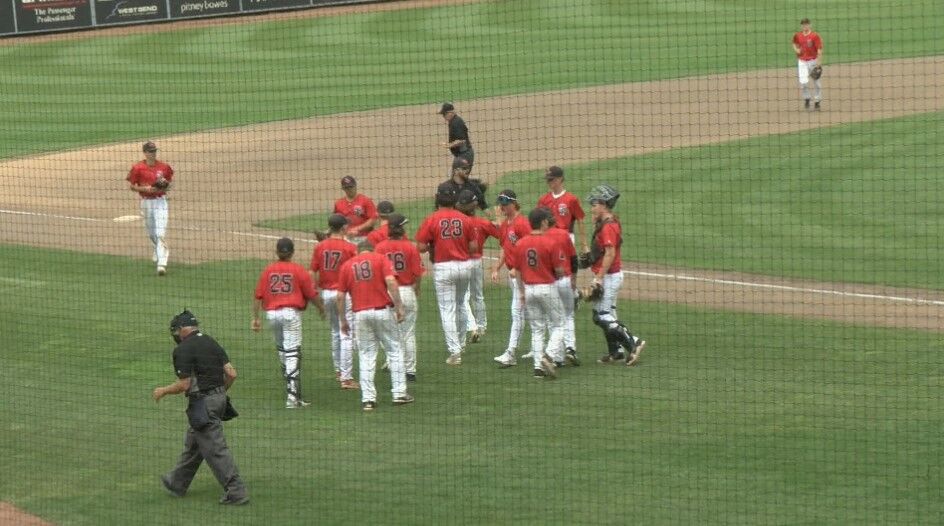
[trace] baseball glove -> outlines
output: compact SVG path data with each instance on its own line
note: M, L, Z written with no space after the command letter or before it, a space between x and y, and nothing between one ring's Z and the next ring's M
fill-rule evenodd
M577 264L579 268L584 269L589 268L594 264L593 256L591 252L585 252L578 255L577 260Z
M152 186L156 189L161 191L166 190L171 183L162 177L161 177L156 180Z
M816 65L810 72L810 77L811 77L815 80L817 80L821 78L823 72L823 68L819 65Z
M594 282L587 286L577 290L577 295L580 300L588 302L594 302L600 300L603 296L603 287L601 283Z

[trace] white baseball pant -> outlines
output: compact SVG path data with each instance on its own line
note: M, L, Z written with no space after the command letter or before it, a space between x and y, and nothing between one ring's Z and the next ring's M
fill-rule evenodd
M571 277L568 276L558 279L555 283L562 305L563 311L563 328L562 343L558 353L553 356L554 361L559 362L563 361L566 348L576 349L575 324L575 314L574 305L575 293Z
M593 303L593 311L606 313L600 316L601 321L612 322L617 321L617 297L623 281L623 276L622 272L615 272L610 274L606 274L602 281L603 293L600 299Z
M812 98L809 89L810 72L817 64L815 59L804 61L799 59L797 68L798 72L798 79L801 90L801 94L804 99L808 99L813 98L817 102L821 101L822 97L822 89L820 79L814 79L814 92Z
M524 326L524 318L525 314L523 306L517 279L509 277L508 282L511 289L512 296L511 305L511 322L509 339L506 353L510 355L518 348L523 330Z
M340 295L337 290L323 289L321 293L331 328L331 344L333 364L336 372L340 372L341 381L353 379L353 355L354 341L352 335L356 324L349 297L346 306L346 316L351 332L347 335L342 334L340 330L340 319L337 313L337 302Z
M404 369L406 373L416 374L416 336L415 332L417 319L418 307L416 295L413 286L399 286L399 292L404 312L404 318L398 325L399 334L403 356Z
M472 262L468 261L452 261L436 263L433 265L434 283L447 349L450 354L455 355L462 352L465 334L458 333L467 326L465 309L459 304L468 293Z
M153 246L153 251L152 260L156 263L158 267L166 267L167 265L169 254L165 240L166 231L169 217L168 205L166 197L152 198L154 199L142 198L140 201L140 209L148 236Z
M288 402L295 402L301 399L300 369L302 338L302 323L301 312L293 308L283 308L266 312L267 321L273 334L279 357L283 377L286 383L286 392Z
M406 380L402 352L396 320L392 309L388 308L364 310L354 313L355 324L354 333L359 356L359 373L362 402L372 401L376 402L377 396L374 380L377 358L378 344L382 343L386 351L391 379L393 397L395 398L406 394Z
M557 354L561 350L564 328L564 311L556 284L539 284L531 285L525 284L525 304L527 311L527 317L531 330L531 347L535 369L541 368L541 358L546 354L552 361L563 361L556 358Z
M473 331L485 332L487 328L487 313L484 295L484 271L481 259L471 259L473 263L470 280L469 291L465 298L463 305L467 322L466 332Z

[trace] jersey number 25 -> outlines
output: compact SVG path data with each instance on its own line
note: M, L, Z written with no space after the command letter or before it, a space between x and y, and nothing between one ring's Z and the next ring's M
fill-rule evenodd
M293 290L293 274L271 274L269 277L269 291L273 294L290 294Z

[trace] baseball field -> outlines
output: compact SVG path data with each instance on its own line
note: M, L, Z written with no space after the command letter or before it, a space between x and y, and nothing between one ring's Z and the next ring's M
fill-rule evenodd
M944 277L944 4L930 0L812 2L552 0L411 1L0 40L0 423L0 524L702 524L940 524L944 519L942 466ZM581 367L564 368L556 381L533 379L526 364L499 371L492 359L507 345L510 293L505 285L488 285L489 333L466 351L461 367L448 367L432 283L423 284L418 327L419 365L412 406L391 405L388 376L378 373L379 409L362 414L359 393L339 390L333 375L326 322L305 314L302 381L310 408L284 410L284 388L270 334L249 331L252 289L279 236L292 236L304 265L347 174L375 201L390 199L415 227L432 207L431 198L449 163L439 103L449 100L469 125L477 157L473 175L489 182L488 198L514 188L527 211L545 191L544 168L563 165L568 189L583 198L594 185L608 182L622 192L616 211L623 227L621 317L650 343L639 368L598 365L605 344L585 305L576 315ZM226 436L252 499L248 507L220 507L220 487L204 466L183 500L165 494L158 479L177 459L186 426L183 399L150 400L151 389L173 381L167 322L186 306L224 346L240 374L231 394L241 416L226 425ZM177 173L170 199L168 276L156 277L136 200L124 179L146 140L154 140ZM824 40L823 111L803 111L789 39L807 16Z

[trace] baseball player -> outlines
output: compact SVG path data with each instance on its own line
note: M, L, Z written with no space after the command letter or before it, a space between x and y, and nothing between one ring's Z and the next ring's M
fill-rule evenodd
M467 323L468 343L476 343L484 337L487 329L487 311L484 296L484 269L482 263L482 253L485 241L490 237L500 239L501 235L498 228L491 221L475 215L476 210L479 206L477 194L467 188L458 194L458 201L457 208L467 215L475 228L477 249L469 254L473 264L470 280L469 293L463 303Z
M309 301L315 305L323 320L325 316L324 306L313 284L312 278L304 267L291 261L294 254L294 242L289 238L282 238L277 241L276 250L278 261L270 264L263 270L256 285L251 326L252 331L259 331L262 325L259 317L260 309L266 310L266 317L273 332L287 392L286 408L292 409L310 405L301 396L300 372L301 368L302 324L301 312L305 310Z
M588 197L595 227L589 254L585 253L582 258L582 267L589 266L594 276L593 286L602 288L602 297L593 304L593 322L603 330L609 352L600 359L599 363L612 364L625 359L625 365L630 366L637 364L646 342L632 334L629 330L617 317L617 298L623 279L621 268L620 250L622 241L620 224L612 211L620 195L611 185L600 185L593 188Z
M585 214L578 198L564 188L564 170L557 166L551 166L545 170L545 178L549 191L539 199L538 206L547 208L554 214L555 222L551 226L567 231L574 246L578 246L576 242L579 238L582 253L589 250L586 240L584 225ZM576 238L573 236L576 229Z
M815 111L819 111L821 107L822 91L819 76L821 71L822 49L822 40L816 32L812 31L811 22L807 17L800 21L801 31L794 34L792 41L792 45L798 60L798 78L805 109L810 110L811 94L809 88L809 84L812 73L815 90L812 95ZM814 73L814 67L818 69Z
M555 283L563 306L563 325L562 346L553 353L552 359L559 367L565 361L571 365L576 366L581 365L576 350L575 319L575 306L576 276L575 271L577 255L570 235L566 230L554 226L554 222L560 219L559 213L540 206L551 218L551 227L543 234L556 244L568 259L562 274Z
M470 173L474 163L474 151L469 136L469 131L463 119L457 115L453 104L444 102L438 114L442 115L447 124L448 130L448 141L442 144L453 156L453 168L457 159L464 159Z
M532 335L531 350L534 366L534 376L538 378L547 377L553 378L557 376L557 368L553 359L562 350L564 312L556 281L564 275L564 267L570 265L570 259L565 253L559 241L544 234L555 219L547 208L536 208L527 215L532 232L518 241L505 255L509 268L513 268L519 273L518 286L523 298ZM512 354L511 359L501 363L502 368L516 365Z
M343 215L334 214L328 218L329 237L315 246L310 265L310 269L318 284L331 327L331 346L336 378L339 382L342 389L359 389L358 383L353 379L353 338L341 331L341 319L338 315L337 306L341 265L357 254L356 245L346 240L343 234L348 221ZM349 325L353 325L353 313L348 309L346 317Z
M405 229L408 220L400 214L394 213L389 216L389 238L376 245L374 251L387 257L391 262L398 285L404 313L403 319L398 326L407 381L416 381L416 339L415 332L417 317L417 296L419 295L421 279L425 272L418 249L406 236Z
M130 190L138 193L140 197L140 209L148 236L153 246L152 260L157 266L157 276L165 276L169 253L165 240L169 215L167 199L166 195L172 184L174 172L170 165L156 159L158 149L154 142L148 141L142 147L145 159L134 164L126 177Z
M451 187L441 184L437 190L436 199L437 210L426 218L417 231L415 239L420 252L432 252L433 272L436 295L449 356L445 362L449 365L456 366L461 365L461 356L464 346L464 338L460 338L460 331L466 327L465 309L459 304L468 293L470 277L474 263L470 258L470 252L477 250L474 228L466 215L454 209L457 201L457 195Z
M389 201L381 201L377 206L377 211L379 215L379 226L371 231L365 238L375 246L389 237L388 228L389 218L395 211L394 205Z
M403 320L404 314L394 270L390 260L380 254L372 252L373 246L365 240L358 245L359 254L343 263L340 279L339 297L336 310L341 321L341 331L346 334L350 333L350 327L345 316L348 295L355 319L354 334L358 351L363 411L373 411L376 407L376 391L374 383L378 343L382 343L386 351L391 378L393 403L399 405L413 403L414 397L407 393L405 373L397 323Z
M512 251L517 241L531 233L531 227L527 218L520 213L520 206L518 202L516 193L510 189L505 189L497 197L500 215L505 218L499 227L501 252L491 273L492 282L498 283L501 267L508 267L508 282L512 292L511 309L511 323L509 339L507 348L501 355L494 357L495 361L501 364L515 362L514 358L520 339L524 324L524 310L517 277L517 272L507 264L504 257L505 253ZM532 356L529 351L522 358L527 358Z
M343 215L348 221L346 235L355 243L365 236L371 230L378 219L377 210L372 200L363 194L358 193L356 179L350 176L344 176L341 181L341 186L346 196L335 202L333 213Z

